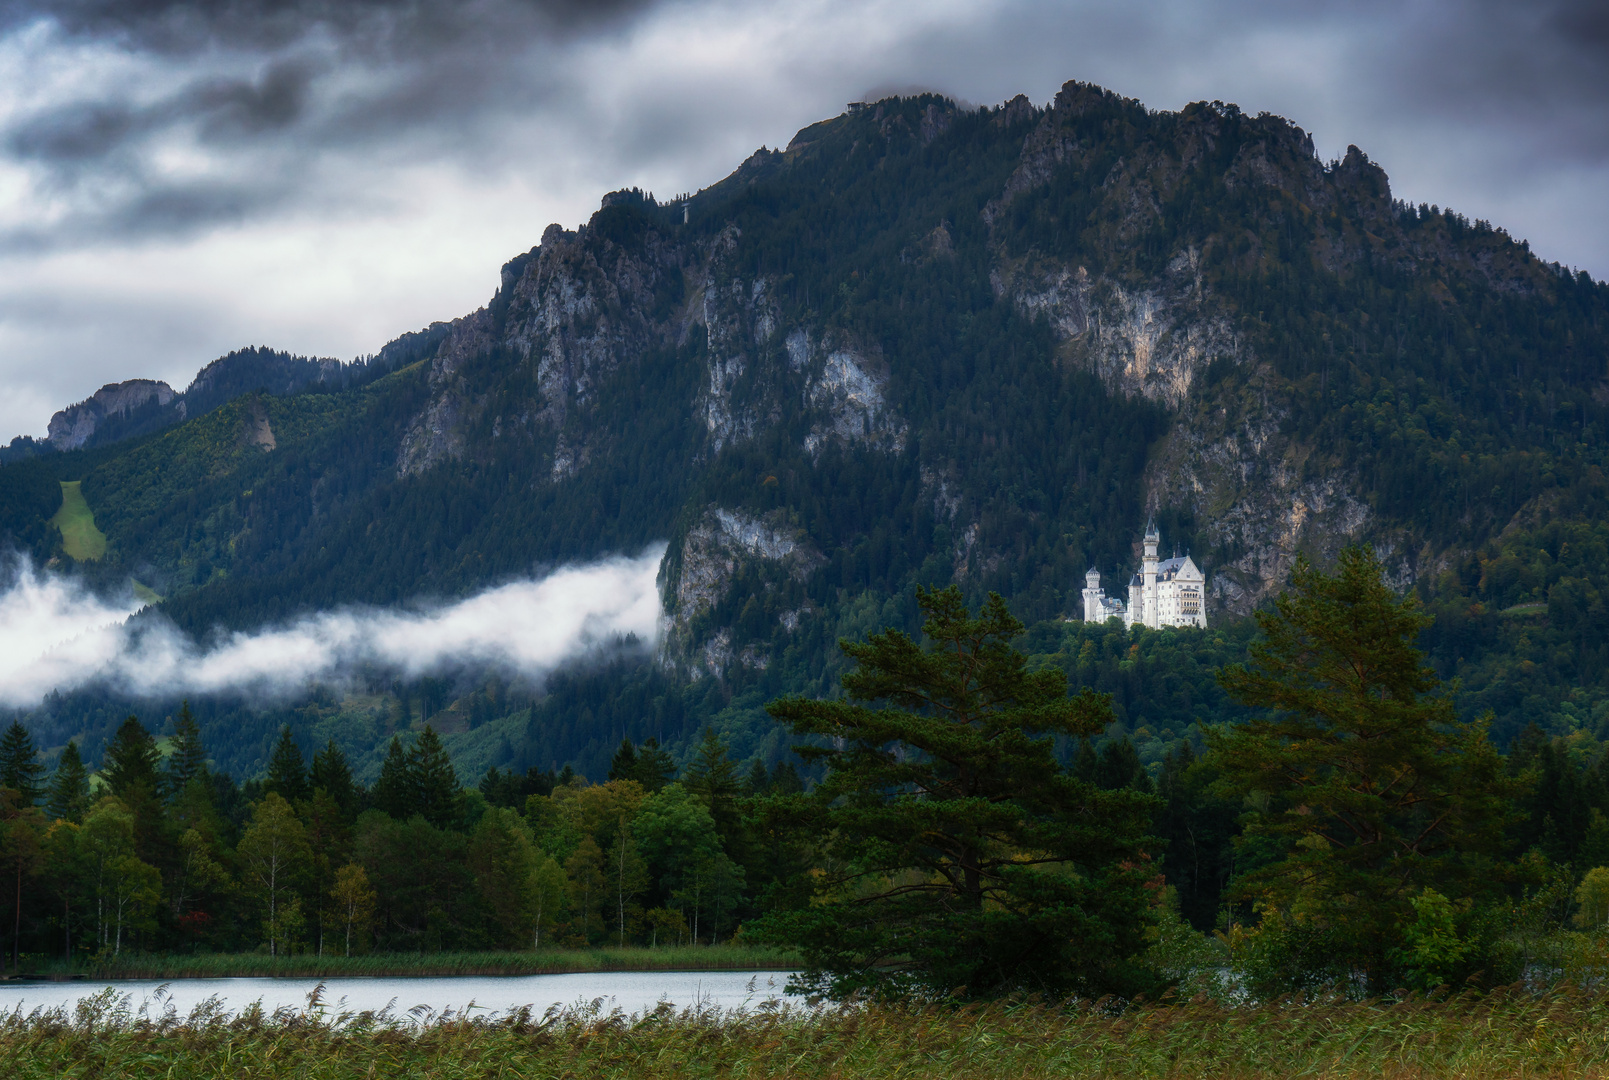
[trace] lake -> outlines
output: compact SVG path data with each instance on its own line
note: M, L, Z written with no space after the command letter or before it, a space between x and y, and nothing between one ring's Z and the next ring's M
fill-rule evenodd
M529 1005L538 1017L552 1005L571 1006L602 998L603 1013L617 1007L630 1014L651 1010L664 1000L680 1008L695 1005L751 1010L770 998L799 1002L782 994L788 971L584 972L580 973L524 976L388 977L329 978L324 981L323 1003L330 1014L390 1008L399 1015L419 1005L436 1012L474 1008L479 1015L494 1014ZM321 980L301 978L226 978L208 979L48 982L23 982L0 985L0 1011L73 1005L110 987L136 1010L143 1005L155 1016L171 1004L181 1017L209 998L218 997L227 1011L237 1013L258 1001L267 1013L280 1008L306 1009L309 996Z

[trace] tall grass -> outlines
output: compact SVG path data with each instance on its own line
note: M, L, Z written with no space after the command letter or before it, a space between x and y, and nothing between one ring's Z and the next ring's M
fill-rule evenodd
M652 948L551 949L519 952L502 951L415 953L380 953L351 957L307 954L271 957L265 953L180 955L170 954L125 954L96 962L86 973L97 979L159 979L243 977L290 977L313 978L380 976L524 975L616 971L727 970L779 970L798 966L798 957L787 951L732 944Z
M434 1077L741 1078L1168 1078L1448 1078L1609 1077L1609 996L1566 988L1539 996L1517 990L1444 1002L1366 1003L1284 1001L1254 1009L1232 1011L1206 1001L1117 1011L1094 1005L998 1005L963 1008L850 1007L816 1011L775 1005L750 1015L666 1008L633 1018L582 1010L477 1021L456 1015L416 1017L366 1014L333 1018L319 1012L229 1015L204 1005L187 1017L133 1013L106 994L66 1010L0 1018L0 1075L11 1077L293 1077L313 1079Z

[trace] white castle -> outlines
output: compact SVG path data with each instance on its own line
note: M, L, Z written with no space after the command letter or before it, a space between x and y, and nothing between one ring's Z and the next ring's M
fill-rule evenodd
M1122 618L1125 628L1140 624L1153 628L1188 626L1207 628L1204 601L1205 576L1188 555L1159 561L1157 555L1160 536L1153 522L1148 522L1144 536L1142 569L1130 579L1128 602L1106 597L1100 586L1100 574L1093 568L1088 570L1083 594L1085 622L1103 622L1112 617Z

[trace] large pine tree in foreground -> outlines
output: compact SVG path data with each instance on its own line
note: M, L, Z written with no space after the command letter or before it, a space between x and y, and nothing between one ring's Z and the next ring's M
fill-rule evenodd
M1245 723L1210 731L1208 761L1218 772L1220 792L1250 808L1238 846L1264 864L1240 878L1235 891L1262 913L1257 945L1266 955L1270 991L1317 983L1352 984L1360 974L1373 992L1390 991L1414 967L1407 931L1428 894L1480 899L1502 882L1495 869L1517 789L1486 736L1487 720L1463 722L1415 643L1428 620L1412 595L1400 597L1388 586L1373 550L1352 546L1341 553L1333 576L1300 559L1275 611L1256 614L1264 639L1251 647L1251 663L1223 669L1218 681L1236 701L1266 711Z
M785 698L767 708L797 734L822 740L797 752L828 767L826 777L810 794L791 797L800 826L826 838L811 903L764 918L752 934L801 948L808 970L805 981L838 997L850 993L987 996L1011 992L1092 993L1128 988L1128 961L1141 948L1148 901L1147 825L1154 799L1134 790L1107 791L1072 776L1056 759L1053 736L1096 736L1111 722L1109 702L1088 691L1069 698L1064 674L1055 668L1030 672L1011 643L1024 629L994 593L973 618L956 586L940 591L918 590L927 646L894 629L841 647L860 666L843 677L844 700Z

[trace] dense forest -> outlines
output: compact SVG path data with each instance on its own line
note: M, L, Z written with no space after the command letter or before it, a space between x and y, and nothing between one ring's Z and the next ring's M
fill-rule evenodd
M1589 740L1525 728L1504 757L1490 741L1490 717L1464 718L1415 641L1432 615L1390 587L1372 550L1348 547L1332 576L1304 561L1251 640L1223 639L1190 670L1174 656L1184 636L1153 632L1130 644L1117 625L1064 632L1059 653L1029 655L1032 636L995 593L973 615L957 587L917 592L922 636L889 630L842 644L849 664L836 697L785 696L765 704L787 760L740 767L716 729L705 726L684 766L654 738L619 740L596 782L570 769L489 767L466 787L434 727L390 738L374 782L361 784L333 738L306 754L288 725L278 731L265 776L241 784L212 765L201 723L186 702L161 741L135 715L122 718L94 774L72 741L48 774L29 731L15 722L0 737L0 907L12 970L104 964L127 953L265 952L272 956L746 942L800 948L810 984L830 994L1155 993L1169 985L1221 992L1225 976L1254 997L1324 987L1351 994L1569 977L1609 921L1609 759ZM1172 731L1152 717L1190 706L1200 721ZM1134 692L1134 671L1173 669ZM1141 756L1153 743L1167 750L1154 768Z

